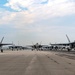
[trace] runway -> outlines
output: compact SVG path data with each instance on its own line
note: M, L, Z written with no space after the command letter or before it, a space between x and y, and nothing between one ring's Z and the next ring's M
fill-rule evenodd
M75 75L75 54L69 54L64 52L63 54L63 52L59 53L61 52L47 51L35 51L27 50L24 50L20 51L4 51L4 53L0 53L0 75Z

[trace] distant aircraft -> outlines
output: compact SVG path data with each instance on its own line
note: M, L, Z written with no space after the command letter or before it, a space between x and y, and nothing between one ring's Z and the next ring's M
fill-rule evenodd
M22 49L22 46L14 45L13 46L9 46L9 49L12 49L12 51L16 49L17 49L17 51Z
M3 37L0 43L0 49L2 53L3 51L2 46L7 45L13 45L11 44L2 43L4 38L5 37Z
M19 42L18 45L13 44L12 46L9 46L9 49L12 49L12 51L15 50L19 51L17 50L23 50L21 49L25 50L23 49L29 49L27 47L19 45Z
M31 47L33 52L33 50L38 50L36 51L41 50L43 50L41 49L47 45L42 45L38 43L35 44L31 45L27 45L27 47Z
M68 36L66 35L67 38L69 43L63 43L55 44L51 44L51 45L56 47L61 46L65 46L66 47L67 45L67 50L70 51L75 48L75 40L74 42L70 42L70 40Z

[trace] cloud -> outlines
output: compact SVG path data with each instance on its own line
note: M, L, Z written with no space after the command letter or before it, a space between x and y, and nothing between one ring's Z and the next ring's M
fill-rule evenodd
M0 26L1 25L5 24L6 25L10 23L13 19L15 17L15 13L7 11L0 11L0 20L1 18L0 22Z
M19 28L26 25L31 24L32 24L39 21L48 19L57 17L61 17L73 14L75 14L75 2L71 0L61 0L63 1L59 0L8 0L8 4L7 2L4 6L11 8L11 9L15 11L8 11L10 10L0 12L0 15L3 15L1 16L0 17L1 21L0 19L0 24L13 24L15 28Z

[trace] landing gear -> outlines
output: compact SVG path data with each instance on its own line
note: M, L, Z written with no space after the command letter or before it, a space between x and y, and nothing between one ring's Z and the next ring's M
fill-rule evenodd
M18 49L17 50L18 52Z
M68 52L72 50L70 49L68 49Z
M12 50L13 52L13 47Z
M1 53L3 53L3 49L1 49Z
M33 49L32 50L33 52Z

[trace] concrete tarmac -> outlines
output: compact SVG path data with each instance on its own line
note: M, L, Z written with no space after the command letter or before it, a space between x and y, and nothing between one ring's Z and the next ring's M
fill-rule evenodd
M25 51L4 51L4 53L0 53L0 75L75 75L75 59L68 58L67 56L63 56L62 53L57 52L45 51L34 51L28 50L30 51L26 50L23 50ZM70 57L71 56L75 56L75 55L69 54L68 56Z

